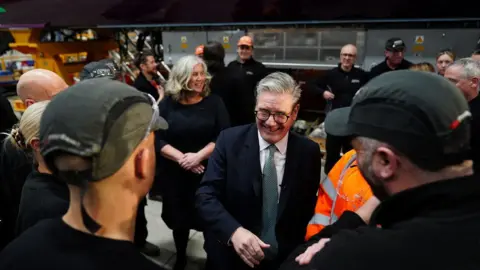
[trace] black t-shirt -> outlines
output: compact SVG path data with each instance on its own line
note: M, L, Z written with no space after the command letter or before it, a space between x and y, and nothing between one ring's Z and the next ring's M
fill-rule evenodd
M67 184L53 175L41 173L36 170L34 170L27 178L23 187L16 226L16 235L20 234L40 221L53 218L58 218L62 216L67 212L69 205L69 190Z
M122 270L162 270L163 268L157 265L143 256L138 250L132 242L117 240L94 236L74 229L64 223L61 218L41 221L33 227L26 231L9 245L0 254L0 270L32 270L37 269L60 270L103 270L107 269Z

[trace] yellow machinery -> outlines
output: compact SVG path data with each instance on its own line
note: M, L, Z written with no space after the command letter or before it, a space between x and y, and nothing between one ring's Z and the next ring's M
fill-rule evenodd
M110 50L118 49L118 45L113 38L102 40L93 40L69 42L40 42L41 33L41 29L11 29L10 31L14 38L16 43L9 43L10 48L21 52L25 54L30 54L35 63L35 68L40 68L50 70L58 74L71 86L74 82L74 76L83 69L84 65L92 61L98 61L107 58ZM98 33L100 37L102 33Z

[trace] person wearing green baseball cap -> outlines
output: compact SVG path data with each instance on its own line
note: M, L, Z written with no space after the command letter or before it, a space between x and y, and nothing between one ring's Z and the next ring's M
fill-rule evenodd
M341 108L330 112L325 122L325 128L337 136L353 136L352 144L357 153L358 167L380 202L368 202L355 212L345 211L335 223L326 227L293 253L280 269L284 270L301 269L343 270L350 269L407 269L411 270L430 269L477 269L480 264L478 256L478 229L480 225L480 181L473 176L472 162L469 158L471 114L466 100L454 85L438 74L403 70L382 74L365 85L354 98L351 107Z
M44 111L40 123L40 150L48 168L54 176L67 183L70 193L70 204L67 213L61 218L41 221L7 246L0 256L0 269L158 269L162 269L142 255L133 243L136 216L139 202L143 199L151 187L155 172L155 160L154 131L168 128L167 122L160 117L157 103L152 97L123 83L105 78L86 80L72 86L55 96Z

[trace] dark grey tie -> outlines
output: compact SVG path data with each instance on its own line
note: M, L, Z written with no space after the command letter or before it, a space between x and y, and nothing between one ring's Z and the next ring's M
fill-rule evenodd
M265 250L267 257L273 257L276 255L278 246L276 238L275 229L277 217L278 189L278 185L276 169L274 161L274 154L276 150L276 145L271 145L267 148L269 152L263 170L263 181L262 185L263 189L262 225L261 239L271 247Z

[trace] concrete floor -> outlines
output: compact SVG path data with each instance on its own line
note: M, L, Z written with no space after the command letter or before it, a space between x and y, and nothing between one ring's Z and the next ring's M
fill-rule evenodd
M159 257L150 257L150 259L167 269L172 269L175 262L176 252L171 230L166 226L161 217L162 203L160 202L149 200L145 210L147 221L147 225L149 233L147 241L160 247L161 253ZM203 269L206 257L206 254L203 248L203 241L204 243L203 233L192 230L190 233L190 238L187 250L187 256L189 257L189 261L185 270L199 270Z

